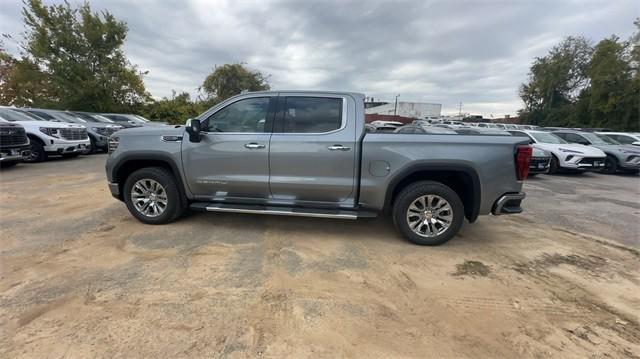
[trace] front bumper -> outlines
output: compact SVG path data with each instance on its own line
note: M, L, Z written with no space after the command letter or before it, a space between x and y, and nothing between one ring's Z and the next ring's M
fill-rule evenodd
M117 183L108 182L108 186L111 193L113 197L120 200L120 191L119 184Z
M0 162L12 162L21 161L25 159L29 158L31 152L29 143L26 145L18 146L14 147L0 148Z
M491 213L494 215L513 214L517 214L522 212L521 202L527 195L523 192L519 192L517 193L508 193L504 194L494 203L493 208Z
M547 173L549 169L550 163L550 158L538 157L533 157L530 162L529 173L537 174L542 173Z
M47 153L54 154L65 154L70 153L83 152L87 150L90 146L90 141L89 139L78 141L69 141L57 139L51 139L45 144L44 148Z
M568 155L565 160L561 165L562 168L578 170L593 171L597 171L602 170L605 166L605 157L585 157L570 155Z
M620 165L621 168L629 170L635 170L640 169L640 156L635 155L631 155L623 159L625 161L619 161Z

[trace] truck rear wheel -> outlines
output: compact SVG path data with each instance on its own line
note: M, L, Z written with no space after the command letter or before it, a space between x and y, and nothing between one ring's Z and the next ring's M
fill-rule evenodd
M171 222L178 218L186 210L186 202L176 183L175 179L172 173L165 169L160 167L150 167L137 170L130 175L125 182L123 190L124 199L128 209L132 215L142 222L149 224L163 224Z
M406 238L413 243L421 245L438 245L446 242L456 235L461 227L464 217L464 207L458 195L450 188L438 182L428 181L412 183L401 191L394 202L393 213L394 224L397 230Z

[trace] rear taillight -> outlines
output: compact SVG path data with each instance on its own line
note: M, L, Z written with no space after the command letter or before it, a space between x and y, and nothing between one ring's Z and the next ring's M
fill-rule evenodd
M531 146L527 145L519 145L517 148L516 156L515 160L516 164L516 170L517 180L521 181L527 178L529 172L529 168L533 150Z

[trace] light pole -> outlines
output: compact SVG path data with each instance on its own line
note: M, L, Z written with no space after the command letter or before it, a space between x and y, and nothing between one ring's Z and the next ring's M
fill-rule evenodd
M399 94L395 96L394 114L395 117L397 114L397 109L398 97L401 95Z

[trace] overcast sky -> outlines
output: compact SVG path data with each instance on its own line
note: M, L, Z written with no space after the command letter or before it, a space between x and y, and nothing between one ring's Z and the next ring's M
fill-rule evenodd
M457 113L459 101L463 102L463 112L498 117L504 114L514 114L522 105L517 94L518 87L526 78L533 57L542 56L565 36L582 34L596 42L615 33L625 40L633 31L634 18L640 16L640 0L564 1L560 0L538 1L357 1L204 1L90 0L93 10L107 10L128 23L129 29L125 50L132 63L149 72L144 81L153 97L169 96L172 89L194 93L215 64L241 62L268 75L273 89L317 89L357 91L378 99L393 101L396 94L400 94L399 100L442 103L444 114ZM0 32L18 35L24 31L20 14L21 0L0 0ZM4 42L10 51L16 51L12 44Z

